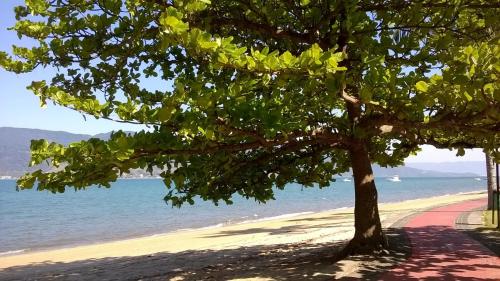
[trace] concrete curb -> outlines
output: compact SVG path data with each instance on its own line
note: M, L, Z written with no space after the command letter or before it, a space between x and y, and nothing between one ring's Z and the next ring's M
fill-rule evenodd
M496 230L487 229L483 227L482 218L482 214L478 214L478 212L481 212L486 209L486 204L485 206L461 213L455 222L455 229L459 230L467 234L471 238L490 250L490 251L494 253L500 258L500 239L498 239L500 236L500 231Z

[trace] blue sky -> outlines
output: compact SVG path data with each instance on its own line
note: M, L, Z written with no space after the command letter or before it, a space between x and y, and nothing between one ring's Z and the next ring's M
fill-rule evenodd
M35 80L49 79L51 71L39 69L33 73L17 75L7 72L0 68L0 127L15 127L65 131L75 133L96 134L118 129L136 131L144 128L143 126L118 123L101 119L97 120L92 117L83 118L82 114L69 109L53 105L49 103L46 108L41 108L37 97L27 90L26 86ZM13 26L15 22L13 7L24 2L19 0L1 0L0 5L0 50L10 51L12 44L24 45L19 40L16 33L6 29ZM458 161L484 161L484 154L478 149L467 151L465 157L456 157L454 152L446 150L439 150L429 146L424 146L423 151L416 156L410 157L406 162L435 162Z
M39 69L33 73L17 75L6 71L0 68L0 126L35 128L51 130L60 130L77 133L95 134L120 129L133 131L142 129L142 126L122 124L106 120L97 120L92 117L87 117L87 122L80 113L63 107L53 105L49 103L46 108L40 108L39 99L30 92L26 88L33 80L49 79L51 71L47 70ZM15 32L5 30L15 24L15 19L13 9L15 6L23 3L23 1L17 0L3 1L0 4L0 50L6 51L10 51L12 44L26 45L25 41L21 43Z

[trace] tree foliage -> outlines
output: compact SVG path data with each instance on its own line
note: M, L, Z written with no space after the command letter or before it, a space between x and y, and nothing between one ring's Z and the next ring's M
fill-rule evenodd
M288 1L244 0L240 1L92 0L26 0L26 4L15 8L17 23L12 29L20 36L35 39L38 45L30 48L15 46L11 52L0 52L0 66L17 74L50 67L55 73L50 81L34 81L29 87L44 104L49 101L95 117L148 125L151 129L132 134L116 131L108 141L93 139L65 146L41 140L33 141L31 166L47 161L59 169L51 172L37 171L26 175L17 182L21 188L32 188L36 182L39 190L63 192L68 185L80 189L93 184L107 186L121 174L136 168L161 167L163 180L170 190L165 200L177 206L198 196L206 200L230 202L234 193L263 202L273 198L273 187L284 188L287 183L297 182L306 186L329 186L336 174L348 171L351 163L348 152L361 145L366 147L371 161L383 166L399 164L422 144L459 149L479 147L493 153L500 140L499 41L498 37L500 4L495 1L427 0L413 1L397 0L375 1L314 0Z

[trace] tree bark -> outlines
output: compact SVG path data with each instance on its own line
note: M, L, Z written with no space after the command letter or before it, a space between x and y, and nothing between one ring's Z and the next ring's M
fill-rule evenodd
M350 241L345 250L345 255L356 254L367 254L379 251L387 247L387 241L382 229L378 208L378 196L368 152L367 148L365 144L361 144L354 147L350 150L350 156L352 165L355 187L355 208L354 212L355 222L355 231L354 238Z
M495 190L496 184L496 177L495 164L492 157L488 154L487 153L485 154L486 162L487 186L488 196L488 202L487 209L489 210L493 210L494 206L493 205L493 191Z

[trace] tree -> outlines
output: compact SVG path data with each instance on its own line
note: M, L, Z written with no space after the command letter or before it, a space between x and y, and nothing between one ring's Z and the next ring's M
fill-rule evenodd
M263 202L273 199L273 188L283 189L287 183L296 182L309 187L330 185L336 175L352 167L355 185L355 235L347 249L351 252L370 252L386 246L377 206L377 194L371 163L394 166L402 164L405 157L417 151L420 144L459 149L478 146L491 153L499 139L500 124L498 72L500 68L498 36L500 3L492 1L412 1L396 0L378 1L280 1L246 0L239 1L95 0L91 1L27 0L26 5L15 8L18 21L13 29L22 37L34 38L39 44L33 48L13 47L13 54L0 53L0 63L5 69L19 73L49 67L56 72L51 81L35 81L29 87L44 104L49 101L95 117L148 125L151 129L131 135L118 131L108 141L93 139L65 146L41 140L33 141L31 166L46 160L59 169L51 172L35 171L18 180L19 188L32 188L36 182L39 190L63 192L68 185L80 190L92 184L105 186L133 168L161 168L163 180L170 190L165 199L176 207L199 196L205 200L230 203L234 193Z
M486 153L485 155L486 163L487 184L488 200L487 209L490 210L494 210L494 192L496 189L496 175L495 164L494 160L490 155Z

